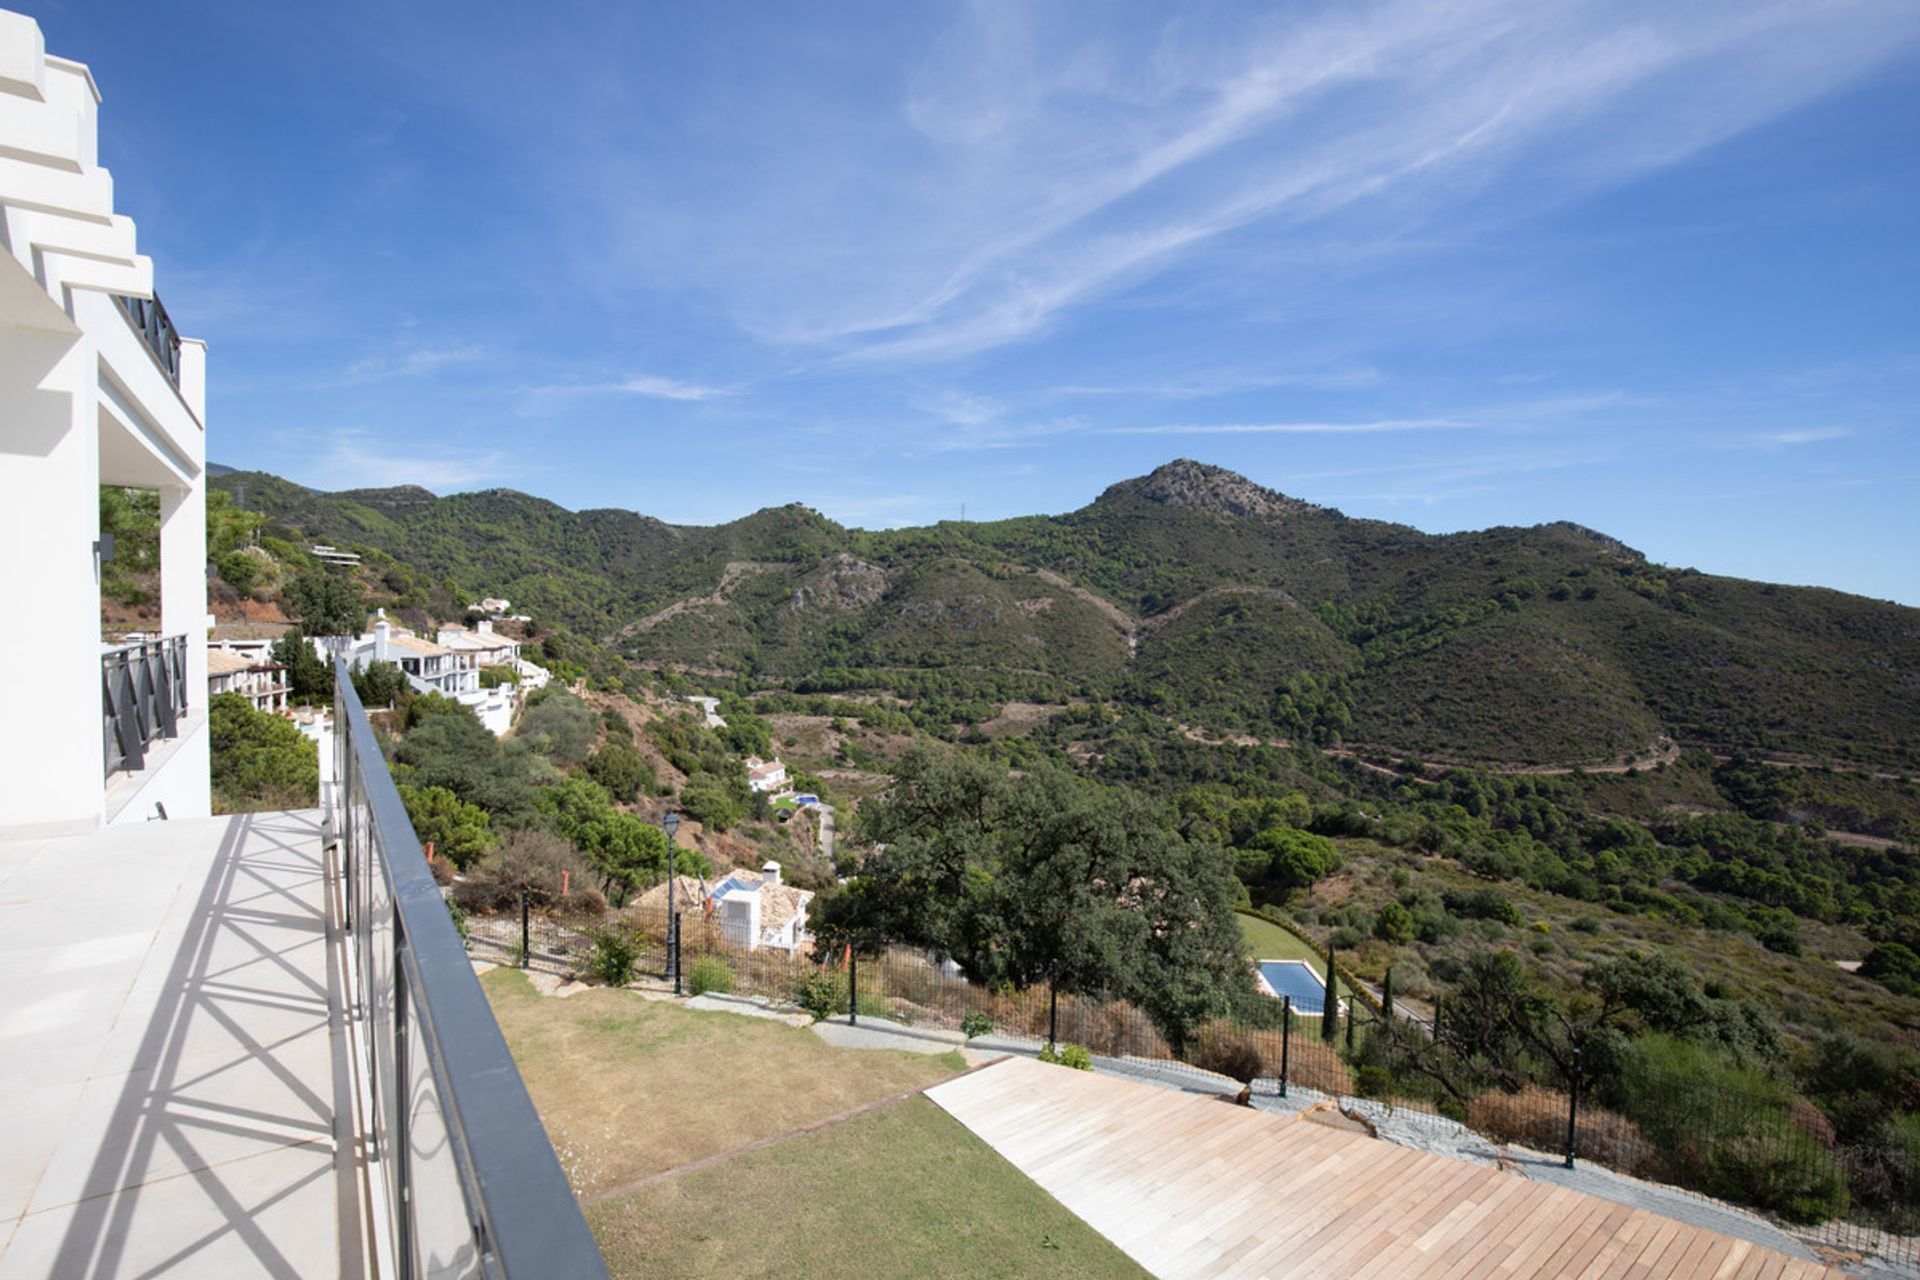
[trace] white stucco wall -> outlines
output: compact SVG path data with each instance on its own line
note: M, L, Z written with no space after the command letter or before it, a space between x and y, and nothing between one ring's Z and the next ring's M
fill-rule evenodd
M103 483L151 487L161 493L162 630L189 637L187 687L201 733L175 742L166 754L165 776L135 779L136 791L164 786L169 816L201 816L209 810L204 713L206 678L204 347L183 342L180 384L167 377L112 296L152 297L152 265L134 251L135 225L113 209L113 183L97 157L97 91L85 66L49 56L33 19L0 9L0 381L0 588L21 621L0 631L0 668L13 673L0 723L0 832L19 834L83 830L101 824L107 812L101 692L98 491Z

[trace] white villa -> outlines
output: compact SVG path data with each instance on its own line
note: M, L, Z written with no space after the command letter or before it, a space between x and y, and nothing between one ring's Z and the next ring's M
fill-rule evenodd
M786 766L779 760L763 761L756 757L749 757L747 763L749 787L752 791L772 794L787 786L788 776Z
M208 654L209 698L232 691L246 697L256 710L268 712L283 712L287 710L290 690L283 665L254 659L241 653L227 649L210 649Z
M438 629L436 639L439 644L457 653L473 655L478 667L502 666L515 666L519 660L521 644L518 640L494 631L492 619L480 620L472 630L458 627L444 626Z
M479 681L479 654L471 648L460 649L427 640L404 628L395 628L380 609L370 632L357 637L316 637L312 643L323 656L338 655L358 669L379 661L397 666L417 692L434 692L452 698L475 711L485 726L497 736L504 736L511 727L515 692L510 686L486 688Z

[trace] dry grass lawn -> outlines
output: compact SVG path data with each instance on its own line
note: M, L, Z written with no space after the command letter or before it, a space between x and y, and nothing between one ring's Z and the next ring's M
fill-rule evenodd
M614 1277L832 1277L838 1280L926 1277L956 1280L1033 1276L1143 1280L1147 1273L934 1104L918 1096L831 1127L590 1206L586 1213Z
M963 1068L957 1053L931 1057L900 1052L842 1050L829 1046L808 1030L733 1014L696 1012L629 992L598 989L563 999L541 998L520 971L492 969L480 979L548 1133L577 1194L586 1195L815 1123L871 1102L949 1077Z

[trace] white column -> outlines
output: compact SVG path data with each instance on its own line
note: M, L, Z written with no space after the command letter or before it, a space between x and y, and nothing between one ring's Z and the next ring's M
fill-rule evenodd
M189 736L203 737L209 699L206 550L205 475L203 470L190 487L165 487L160 492L160 529L159 533L161 629L162 635L186 635L186 690L190 721L198 726ZM183 762L182 775L190 770L194 776L184 783L169 782L168 812L172 818L202 816L211 813L210 780L205 766Z
M104 763L101 709L100 600L94 544L98 536L98 431L92 419L95 354L92 344L79 334L15 327L0 319L0 541L0 598L16 603L24 624L0 629L0 670L7 671L5 712L0 714L0 830L20 834L89 830L104 817ZM18 269L11 261L0 261L0 269Z

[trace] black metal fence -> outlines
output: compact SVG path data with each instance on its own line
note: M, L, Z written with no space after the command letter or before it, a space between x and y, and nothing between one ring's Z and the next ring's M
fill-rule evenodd
M1830 1245L1906 1265L1920 1263L1920 1149L1900 1142L1839 1143L1802 1107L1783 1106L1780 1096L1716 1090L1705 1107L1685 1082L1658 1083L1617 1111L1592 1098L1589 1082L1543 1071L1510 1087L1445 1088L1432 1021L1389 1014L1374 991L1341 981L1332 1017L1296 1013L1285 998L1260 1006L1264 1015L1204 1022L1176 1046L1144 1011L1123 1000L1047 988L988 991L924 952L896 947L869 954L820 956L732 946L699 910L681 912L681 973L684 990L758 997L822 1014L845 1015L1040 1044L1078 1045L1094 1055L1165 1069L1201 1071L1247 1084L1251 1094L1325 1099L1382 1130L1409 1125L1426 1144L1571 1166L1585 1162L1789 1220ZM665 983L671 970L665 913L630 910L601 917L553 917L533 911L469 920L470 946L487 959L590 978L603 951L626 957L636 975ZM1382 1066L1397 1053L1426 1058L1434 1076Z
M605 1279L608 1274L460 942L343 661L335 660L335 773L328 825L342 855L350 954L351 1014L360 1026L362 1068L371 1096L364 1138L389 1232L388 1246L398 1276Z
M186 676L186 636L178 635L125 645L102 653L102 700L104 773L109 776L118 771L135 772L144 767L146 754L155 740L175 737L190 705Z

